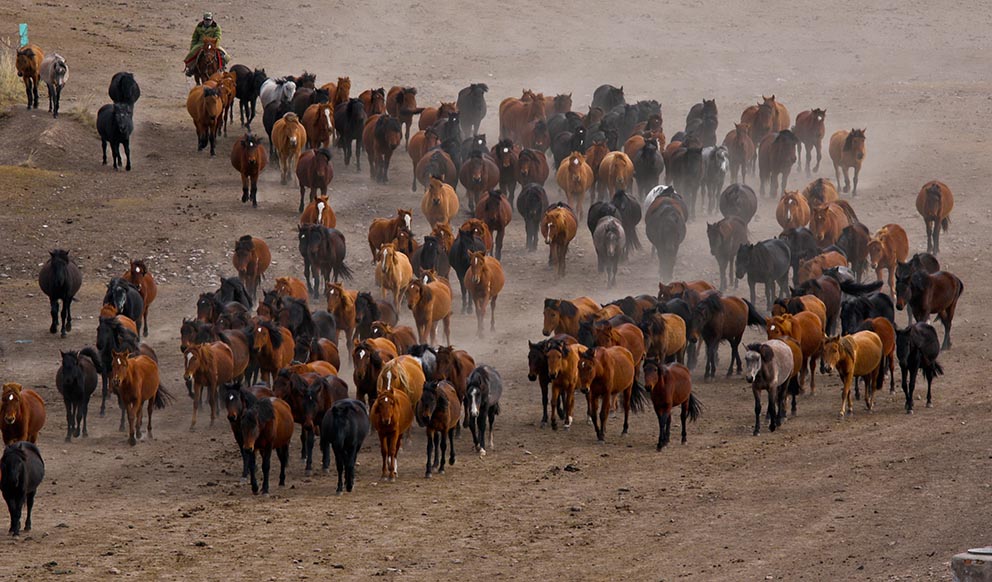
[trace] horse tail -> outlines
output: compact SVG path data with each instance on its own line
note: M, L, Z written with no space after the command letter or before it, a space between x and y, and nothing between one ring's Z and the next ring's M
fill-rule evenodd
M757 325L763 327L766 325L765 319L748 300L743 300L748 307L747 321L747 325Z
M949 216L945 217L941 220L941 227L943 232L947 232L949 229L950 224L950 220Z
M874 282L863 284L859 284L851 282L841 282L840 287L843 292L850 295L859 296L879 290L882 287L883 281L874 281Z
M844 200L838 200L834 202L842 209L848 220L850 224L855 225L860 224L860 222L855 211L848 201Z
M803 393L802 387L798 381L798 377L797 375L790 378L787 388L788 394L792 396L796 396Z
M695 395L690 393L688 401L688 419L694 423L701 416L703 407L701 402Z
M932 376L937 376L944 375L944 370L942 366L938 361L934 361L932 365Z
M631 410L636 413L642 412L649 399L649 393L643 384L636 380L635 377L632 387L632 391L630 401Z
M353 273L349 267L342 261L340 264L334 267L334 271L335 275L349 281L353 279Z
M104 374L101 363L101 359L99 354L93 347L87 346L80 350L79 353L81 355L85 355L90 358L98 374Z
M175 397L160 384L153 402L156 409L164 409L168 403L175 403Z
M426 108L421 107L419 108L408 108L400 109L399 113L402 115L417 115L422 113Z
M489 410L493 411L494 416L495 415L499 415L501 411L500 406L501 405L497 402L489 407Z

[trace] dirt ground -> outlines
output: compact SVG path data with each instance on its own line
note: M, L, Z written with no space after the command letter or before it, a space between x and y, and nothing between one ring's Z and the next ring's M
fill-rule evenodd
M50 406L40 444L48 466L29 536L0 540L0 578L11 579L360 579L381 574L398 580L467 578L609 580L946 580L950 555L988 542L991 449L987 333L979 318L991 279L979 252L992 242L985 187L989 180L987 32L992 16L983 3L785 1L614 6L586 0L560 5L506 2L468 5L320 2L186 4L97 0L65 4L13 1L0 6L0 23L30 22L32 41L66 56L71 70L59 121L19 105L0 119L0 379L37 387ZM237 131L220 141L216 159L195 151L195 133L183 107L188 85L179 63L202 8L213 9L234 62L265 67L270 75L316 71L319 83L350 74L354 90L398 84L418 86L422 105L450 99L469 82L488 82L490 114L483 126L493 143L498 100L530 88L548 93L572 92L577 109L584 110L599 83L623 84L629 99L653 98L663 102L666 134L674 134L692 102L716 97L721 113L720 137L759 94L774 94L793 112L825 106L828 130L867 126L868 154L854 207L871 230L893 221L905 225L914 251L925 249L924 231L912 201L924 181L942 178L957 195L951 232L943 237L942 264L966 283L954 328L955 349L940 356L947 373L935 383L935 407L904 415L901 393L880 395L877 411L838 421L839 382L830 375L779 432L751 437L752 394L740 376L695 386L705 413L689 430L689 442L656 454L657 423L652 412L633 417L630 436L621 439L619 418L609 419L605 447L582 417L569 432L540 429L540 391L526 379L526 340L540 338L541 299L589 294L600 301L657 290L657 267L646 248L622 268L618 288L607 292L584 224L570 252L568 276L557 282L547 269L545 250L527 254L519 215L510 226L503 258L509 280L498 305L497 332L478 341L473 316L454 317L453 342L499 369L508 383L493 454L478 458L463 434L457 462L445 476L423 480L424 436L418 431L400 457L400 480L379 484L375 438L365 443L355 493L335 498L333 476L305 477L293 454L285 487L262 499L238 482L239 458L226 422L188 432L191 404L182 385L178 341L180 318L195 314L195 297L231 272L233 241L245 232L267 239L274 253L272 276L302 274L295 238L296 194L271 168L263 175L259 210L244 207L228 153ZM179 399L155 417L155 440L130 448L117 429L116 404L103 419L91 404L90 438L64 444L64 408L53 386L59 351L93 343L103 284L124 269L128 257L146 257L161 283L149 341L161 356L163 384ZM380 187L337 160L332 202L349 243L355 288L373 287L365 234L370 219L419 204L420 194L410 194L410 159L400 147L387 186ZM136 108L132 173L101 167L96 130L68 114L77 107L96 113L114 71L133 70L144 93ZM48 306L35 281L38 268L52 247L69 248L85 274L73 331L65 341L48 334ZM718 280L701 219L691 224L676 267L677 278ZM772 204L765 198L751 227L753 241L778 234ZM794 173L789 186L800 187L808 178ZM417 210L413 230L428 230ZM826 159L819 176L834 177Z

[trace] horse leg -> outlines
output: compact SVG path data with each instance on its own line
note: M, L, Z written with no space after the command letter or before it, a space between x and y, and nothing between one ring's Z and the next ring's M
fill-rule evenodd
M285 472L288 462L289 454L288 445L285 445L276 449L277 457L280 463L280 473L278 486L282 487L285 486Z
M542 418L540 427L544 429L547 425L549 420L548 408L549 410L549 386L544 381L539 379L542 401Z
M768 405L769 427L769 431L773 432L777 429L778 423L778 413L776 407L776 400L777 396L775 387L770 387L768 391Z
M755 422L753 432L753 436L756 436L760 434L760 419L762 407L760 396L760 390L757 388L752 386L752 390L754 399L754 404Z
M124 401L120 394L118 394L118 402L121 413L121 416L119 428L119 432L124 432L125 428L125 418L127 411L127 405Z
M742 370L742 365L738 347L739 347L740 338L730 339L731 351L731 361L727 373L728 378L733 374L734 367L734 363L737 362L737 373L740 374ZM714 370L714 376L715 374L715 368Z
M852 196L856 196L857 192L857 188L859 179L860 169L860 165L854 167L853 186Z
M315 430L311 428L306 430L306 456L305 475L309 477L312 473L312 466L313 450L315 442Z
M490 300L490 312L491 324L490 328L491 332L495 332L495 310L497 297L493 296Z
M253 494L257 495L259 492L259 487L256 475L257 461L255 451L245 451L249 467L250 481Z
M445 474L445 464L447 453L448 444L450 440L449 431L443 429L439 431L440 449L440 459L439 474ZM450 431L453 437L454 428Z
M622 436L628 434L629 426L629 417L631 405L631 400L633 388L633 384L624 392L624 400L623 404L624 408L624 423L622 432Z
M432 475L432 463L431 463L434 446L432 435L428 434L428 438L426 440L426 449L427 457L425 471L425 478L429 479Z
M105 139L101 138L101 142L103 154L102 165L107 165L107 147L108 143Z
M599 428L597 434L598 442L605 442L605 425L610 413L610 409L612 400L612 396L608 394L602 396L599 414Z
M219 390L217 385L213 384L208 387L208 394L210 406L210 427L213 427L217 415L218 397Z
M193 386L193 412L190 427L190 432L195 431L196 419L202 396L202 386L199 381L194 381Z
M70 442L73 434L73 424L75 415L73 413L73 404L68 396L64 396L64 402L66 410L67 424L67 431L65 439L66 442Z
M474 298L475 309L477 318L477 334L479 338L482 338L484 334L483 330L484 326L485 310L485 297L481 297L477 298Z
M128 427L129 437L128 442L130 446L135 446L137 442L135 435L136 430L135 425L136 411L135 413L134 403L129 403L126 405L127 413Z
M271 454L272 450L270 445L269 447L265 447L261 450L262 462L262 489L261 491L263 495L268 495L269 491L269 477L271 465Z

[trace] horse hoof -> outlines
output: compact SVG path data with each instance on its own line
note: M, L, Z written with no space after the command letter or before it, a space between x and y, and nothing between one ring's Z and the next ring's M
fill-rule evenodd
M58 330L58 327L54 325L51 327L50 328L50 332L51 334L55 334Z
M485 457L486 455L487 454L485 449L483 448L479 450L479 456L481 457Z
M239 480L239 484L247 484L248 482L248 478L246 477L241 477Z
M913 414L913 410L911 409L907 409L906 412L907 415L911 415Z
M64 331L62 331L60 335L60 337L64 339L65 338L67 337L67 333Z
M338 489L335 493L336 496L341 496L343 494L342 490Z
M305 477L311 477L312 475L312 470L310 469L306 469L304 473L305 475Z
M542 421L540 424L540 428L542 429L546 428L548 424L546 421Z
M926 404L926 408L932 408L933 406L931 402L927 402Z
M444 475L445 474L445 470L443 469L439 469L439 471L438 471L440 475Z
M130 437L128 441L129 445L133 447L134 446L138 443L134 437Z

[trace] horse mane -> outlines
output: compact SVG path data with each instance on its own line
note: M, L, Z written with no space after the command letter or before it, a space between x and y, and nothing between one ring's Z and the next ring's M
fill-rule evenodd
M721 296L717 293L713 293L708 296L700 300L696 308L702 307L714 313L718 313L722 312L724 308Z
M332 153L329 149L325 147L321 147L315 151L315 155L322 155L329 163L332 159Z
M537 153L536 151L529 148L525 148L519 153L518 158L521 162L525 159L535 162L538 162Z
M253 240L251 235L244 235L237 240L235 247L235 252L244 251L250 251L254 249L254 245Z
M62 262L69 262L69 251L67 250L57 248L50 251L50 256L53 261Z
M578 309L575 304L568 300L560 300L558 310L561 315L565 317L576 317L579 313Z
M845 139L843 147L843 151L850 151L853 147L855 137L859 137L856 134L856 130L851 130L848 134Z
M246 416L252 412L257 416L257 420L260 425L270 422L275 418L274 408L271 400L267 398L259 398L251 403L251 407L246 412ZM246 390L241 393L245 394Z
M775 143L784 143L788 145L794 145L798 143L798 139L792 131L788 129L784 129L779 132L775 139Z
M357 295L355 300L356 308L357 309L360 302L365 304L367 310L373 321L376 321L380 319L380 311L378 305L372 296L370 292L364 291L360 291Z
M274 349L280 349L283 343L283 336L278 326L269 321L259 322L258 326L266 329L269 333L271 343Z
M550 211L564 208L574 212L573 210L567 203L558 201L548 206L547 211Z

